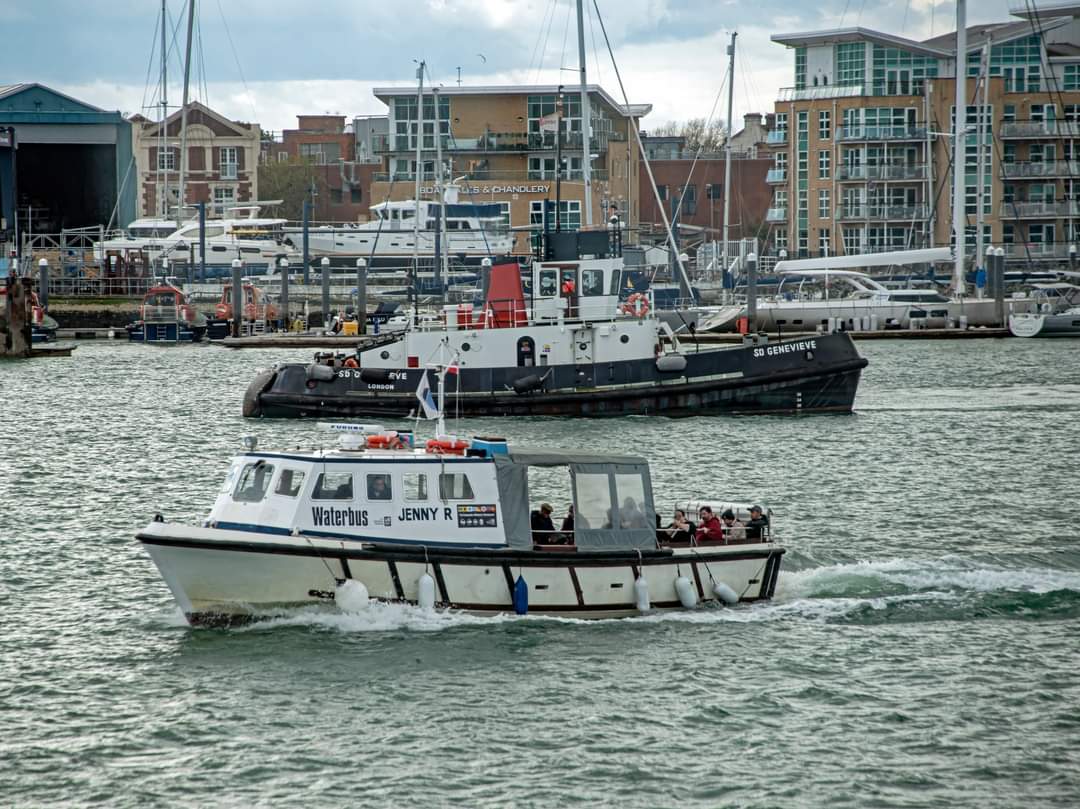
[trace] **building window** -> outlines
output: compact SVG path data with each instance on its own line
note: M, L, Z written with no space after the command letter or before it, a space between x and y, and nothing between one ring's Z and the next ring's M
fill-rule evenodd
M788 238L787 227L776 227L774 234L775 245L777 250L783 249L787 250Z
M350 187L350 203L355 204L362 202L362 189L359 187Z
M818 134L820 139L827 140L831 138L831 111L823 110L818 113Z
M831 153L827 150L819 151L818 168L819 166L819 179L829 179L831 174L831 167L830 163L831 159Z
M819 218L824 219L829 219L831 215L831 202L829 189L819 189L818 196L818 206Z
M232 187L223 187L219 186L214 188L213 193L213 201L215 206L219 207L235 203L235 189Z
M558 99L557 94L531 95L527 97L527 130L531 148L555 148L555 120L563 136L563 145L581 146L581 112L580 93L568 93L563 93L563 106L560 119L557 115ZM597 131L594 126L594 138ZM596 113L595 107L591 112Z
M237 147L233 146L227 146L225 147L220 147L220 177L223 179L236 179L238 176L238 162Z
M512 226L511 217L511 204L508 202L498 202L497 204L500 208L501 213L500 218L501 223L508 228Z
M681 199L681 213L688 216L696 214L697 210L697 206L696 185L688 185L684 187L680 187L679 191Z
M723 185L719 183L706 184L706 198L712 200L718 200L723 198Z
M831 229L823 228L819 230L818 240L820 252L822 256L827 256L831 254Z
M776 132L786 132L788 125L788 113L777 113L775 119Z
M657 185L657 193L660 201L666 201L668 198L668 185Z
M162 149L158 148L158 164L157 169L160 171L175 171L177 167L176 153L176 149L169 147Z
M1073 91L1080 90L1080 64L1068 64L1064 66L1064 74L1063 89L1066 91Z
M835 84L843 86L861 85L865 79L865 65L866 61L865 48L865 43L841 43L836 45L835 52Z
M278 151L277 158L278 162L289 162L289 151Z
M806 47L797 47L795 50L795 89L805 89L806 85L807 63L807 51Z
M415 149L418 131L417 109L416 96L395 96L390 106L391 116L391 127L394 137L392 148L399 151ZM424 128L423 148L434 149L435 111L434 96L425 95L423 108ZM440 96L438 107L439 129L443 138L442 148L446 149L449 143L450 125L450 107L449 98Z
M581 226L581 202L576 200L561 200L559 209L560 215L560 226L562 230L573 231L579 230ZM530 225L537 226L543 226L543 207L546 200L535 200L530 202Z

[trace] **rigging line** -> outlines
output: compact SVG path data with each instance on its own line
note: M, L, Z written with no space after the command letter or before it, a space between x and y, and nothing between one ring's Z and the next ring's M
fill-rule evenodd
M588 16L590 35L593 47L593 52L596 71L597 82L595 83L602 85L603 81L599 56L599 52L596 44L595 31L592 14L592 7L586 3L585 10Z
M145 111L149 108L147 104L147 95L150 85L150 78L153 68L160 29L160 16L155 16L155 28L152 42L153 42L152 48L149 57L146 78L144 82L144 87L142 101L140 109ZM152 96L152 98L158 98L161 96Z
M843 22L848 10L850 4L850 0L846 0L844 10L841 15L840 22L838 27L841 28L843 27Z
M705 140L711 123L715 115L722 93L732 78L730 68L729 68L715 98L708 118L705 123L703 130L703 135L688 172L678 203L672 217L673 221L677 221L685 200L685 189L689 184L697 164L705 146ZM730 132L730 121L729 123L729 134Z
M911 0L907 0L905 8L900 31L901 35L905 34L906 28L906 24L911 3Z
M534 49L529 61L526 76L531 75L533 70L533 65L537 58L543 30L547 20L547 16L551 6L549 5L545 10L540 25L537 30L537 35L534 44Z
M251 103L254 116L257 120L258 115L256 110L254 97L247 84L243 71L231 34L228 24L221 5L221 0L217 0L217 4L219 11L236 65L239 74L246 93Z
M562 51L560 56L559 65L560 70L564 69L566 60L565 61L566 48L571 17L571 4L568 2L567 7L566 21L564 27L564 36L562 44Z
M553 26L555 14L555 10L557 6L557 0L552 0L552 12L548 21L548 26L544 36L543 43L537 65L537 72L534 84L539 84L541 75L546 57L548 40Z
M862 0L862 4L861 4L859 12L856 19L856 26L858 26L861 20L861 15L865 7L866 0Z

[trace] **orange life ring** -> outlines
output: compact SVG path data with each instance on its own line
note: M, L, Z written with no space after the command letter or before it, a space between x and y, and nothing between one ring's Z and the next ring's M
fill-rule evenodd
M629 296L627 300L622 307L622 311L626 314L640 317L644 317L649 312L649 301L646 294L639 292L635 292Z
M458 439L431 439L426 442L426 451L430 453L438 454L463 455L469 445L466 441Z
M367 436L366 444L368 448L377 449L403 449L404 445L400 437L397 433L390 433L386 434L377 434Z
M354 357L349 357L344 360L342 364L344 368L359 368L359 364Z

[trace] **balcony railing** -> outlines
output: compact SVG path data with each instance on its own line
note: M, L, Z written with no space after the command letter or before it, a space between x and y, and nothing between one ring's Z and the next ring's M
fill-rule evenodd
M448 152L503 152L552 151L556 149L555 133L499 132L486 132L474 137L459 137L443 136L442 148ZM372 143L374 153L380 154L415 151L415 140L407 136L379 135L374 137ZM598 134L594 132L590 144L593 151L606 152L610 143L626 141L625 135L618 132L606 132ZM562 149L581 149L583 140L581 132L563 133ZM434 149L434 142L429 136L422 148L426 150Z
M766 143L769 145L782 145L787 143L787 129L778 129L767 132Z
M924 140L927 135L927 127L911 126L854 126L837 128L837 141L887 141Z
M808 100L817 100L864 96L864 86L861 84L847 86L831 85L803 88L786 87L779 90L777 101L786 102Z
M926 176L926 164L872 165L842 165L838 168L838 180L843 181L863 181L872 180L913 181L924 180Z
M1080 216L1080 202L1073 200L1061 200L1057 201L1029 201L1003 202L999 216L1007 220L1019 217L1042 218L1072 217Z
M847 205L839 207L835 216L839 220L871 220L884 221L893 220L902 221L923 220L928 219L929 215L928 207L924 205Z
M787 222L787 207L779 207L777 208L769 208L767 212L766 221L769 222Z
M1007 258L1022 259L1029 258L1055 258L1066 259L1070 257L1069 248L1071 244L1048 242L1030 242L1026 243L1015 243L1002 245Z
M1065 161L1047 160L1049 161L1003 163L1001 169L1003 178L1015 179L1055 177L1080 175L1080 161Z
M1000 136L1004 138L1045 138L1068 137L1073 138L1080 137L1080 121L1062 120L1052 120L1048 121L1029 121L1007 122L1000 125Z
M772 169L767 172L766 182L771 184L780 183L787 183L787 170L783 168L778 169Z
M463 178L464 182L488 181L525 182L554 182L554 172L540 172L497 170L487 170L482 169L469 171L454 170L454 178ZM416 176L411 172L398 171L392 172L377 172L372 175L372 182L413 182ZM606 181L610 178L608 169L592 169L591 180ZM570 182L581 181L581 170L575 170L570 173ZM434 176L430 173L425 173L421 179L426 183L434 182ZM563 181L568 182L565 175Z

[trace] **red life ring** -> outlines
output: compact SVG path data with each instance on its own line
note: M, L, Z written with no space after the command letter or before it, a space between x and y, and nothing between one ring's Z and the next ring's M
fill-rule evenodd
M426 442L426 451L433 454L463 455L469 444L465 441L458 439L431 439Z
M350 356L344 360L342 364L344 368L360 368L359 364L355 358Z
M366 444L368 448L377 449L402 449L404 445L400 437L397 433L390 433L386 434L377 434L367 436Z
M622 307L622 312L626 314L640 317L644 317L649 312L649 301L646 294L639 292L632 293Z

